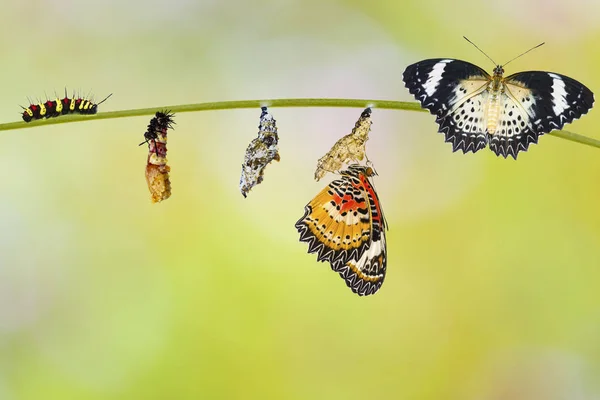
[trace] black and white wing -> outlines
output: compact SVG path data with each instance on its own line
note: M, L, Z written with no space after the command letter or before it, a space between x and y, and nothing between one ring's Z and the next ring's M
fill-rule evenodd
M539 136L562 127L585 114L592 108L594 101L593 93L585 86L572 78L554 73L538 71L529 71L514 74L504 79L504 92L501 99L500 109L496 131L489 134L488 140L490 148L496 155L506 157L511 156L516 159L518 152L527 150L530 143L537 143Z
M445 134L445 141L453 144L453 151L462 150L464 154L470 151L475 152L487 146L486 123L486 107L488 99L488 93L487 88L491 80L490 76L482 69L473 64L463 61L451 59L428 59L408 66L404 72L403 79L408 90L420 102L422 107L427 109L436 116L436 121L439 125L439 132Z

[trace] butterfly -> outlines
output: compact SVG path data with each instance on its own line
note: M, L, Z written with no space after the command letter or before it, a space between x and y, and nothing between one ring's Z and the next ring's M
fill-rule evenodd
M590 89L572 78L552 72L534 71L520 72L504 77L504 67L495 63L492 77L477 65L460 60L439 58L423 60L407 67L403 74L403 80L410 93L427 109L436 116L436 121L439 125L439 132L445 134L445 141L452 143L453 151L476 152L489 144L490 149L498 156L517 158L518 152L527 150L530 143L537 143L539 136L558 129L587 113L593 106L594 96ZM505 65L526 53L544 44L543 43L508 61ZM480 49L466 38L471 44Z
M305 214L295 225L300 235L300 241L308 243L308 253L316 253L318 262L328 261L334 271L338 272L352 291L360 296L374 294L381 286L385 277L387 261L385 230L387 226L379 199L370 179L375 173L373 168L352 163L346 170L340 171L341 178L333 181L305 206Z

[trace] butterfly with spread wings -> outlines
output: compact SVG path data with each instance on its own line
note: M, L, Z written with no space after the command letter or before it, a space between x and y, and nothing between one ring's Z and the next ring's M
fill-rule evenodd
M539 71L520 72L503 78L503 65L496 65L492 76L474 64L454 59L427 59L408 66L404 72L403 79L410 93L427 109L436 116L436 121L439 125L439 132L445 134L445 141L453 144L453 151L475 152L488 146L498 156L517 158L518 152L527 150L530 143L537 143L539 136L558 129L587 113L593 106L594 96L590 89L574 79L555 73ZM539 47L542 43L521 55Z
M308 243L308 253L317 253L317 261L328 261L334 271L338 272L352 291L361 296L373 294L379 290L385 278L387 260L385 230L387 225L381 208L381 204L370 179L375 173L374 168L353 164L346 170L340 171L341 178L333 181L305 206L305 214L295 225L300 235L300 241Z

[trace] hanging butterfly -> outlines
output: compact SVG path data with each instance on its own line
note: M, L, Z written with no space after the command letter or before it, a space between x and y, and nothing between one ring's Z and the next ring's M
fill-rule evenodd
M503 78L503 65L498 65L474 44L464 37L496 65L491 77L484 70L468 62L452 59L428 59L408 66L404 72L403 79L410 93L427 109L436 116L436 121L439 125L439 132L445 134L445 141L453 144L453 151L475 152L488 146L498 156L517 158L519 151L526 151L531 143L537 143L539 136L562 127L585 114L592 108L594 101L593 93L585 86L572 78L551 72L533 71L521 72ZM544 44L544 42L509 61L504 66L515 59Z
M381 207L380 201L370 180L375 173L374 168L353 164L346 170L340 172L342 178L333 181L305 206L305 214L295 225L300 235L300 241L308 243L308 253L317 253L317 260L330 262L332 269L340 274L349 288L360 296L374 294L381 286L385 277L387 260L385 230L387 226Z

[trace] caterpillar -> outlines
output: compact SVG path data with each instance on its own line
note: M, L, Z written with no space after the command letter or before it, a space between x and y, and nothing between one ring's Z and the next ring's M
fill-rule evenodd
M171 186L169 176L170 168L167 164L166 154L167 133L168 129L172 129L174 123L173 118L174 114L169 111L157 112L150 122L144 135L145 141L139 144L140 146L147 142L149 151L146 166L145 174L147 183L151 196L151 201L155 203L169 198L171 194Z
M21 106L23 109L22 118L25 122L29 122L35 119L50 118L71 113L88 114L97 114L97 107L113 95L111 94L98 103L93 103L92 100L80 97L75 98L74 94L72 98L68 98L65 88L65 97L62 99L57 98L36 104L31 104L26 108Z

